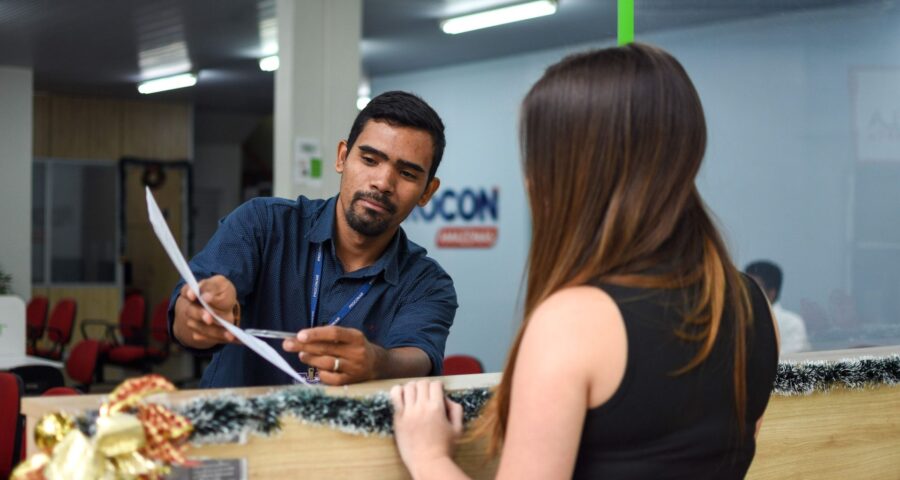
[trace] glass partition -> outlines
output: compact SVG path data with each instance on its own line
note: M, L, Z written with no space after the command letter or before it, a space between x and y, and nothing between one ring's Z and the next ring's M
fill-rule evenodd
M84 162L73 160L57 161L37 159L34 168L33 239L32 252L33 278L35 284L110 284L116 282L117 189L117 168L115 163Z
M808 8L776 13L771 5L755 15L681 30L651 34L645 40L666 47L682 61L696 83L707 112L709 127L709 149L698 185L719 218L739 266L743 267L764 259L780 267L782 279L775 310L783 333L785 352L810 349L821 350L900 344L900 11L894 4L862 2L847 6L840 2L810 2ZM798 321L807 331L807 344L803 347ZM712 11L723 8L715 2L705 2Z
M762 259L779 267L782 282L775 296L786 351L838 349L867 346L900 345L900 7L893 2L772 1L748 2L702 0L687 2L635 2L635 40L666 48L683 64L698 89L706 113L709 142L697 185L719 222L735 262L741 269ZM508 337L518 324L520 283L506 280L521 277L528 240L527 205L522 184L516 126L520 101L547 66L574 52L615 45L614 32L598 27L594 38L578 44L464 64L371 77L373 94L396 89L414 91L428 100L442 116L450 134L440 173L443 196L470 190L499 191L499 216L478 222L454 214L458 202L442 202L446 215L431 215L438 206L430 205L403 224L411 238L426 247L456 281L460 307L456 317L471 321L456 327L447 347L476 351L495 369L504 361L489 339ZM494 228L497 241L486 248L446 248L437 240L441 231L473 226ZM606 10L612 26L615 18L614 3L597 2L570 8Z

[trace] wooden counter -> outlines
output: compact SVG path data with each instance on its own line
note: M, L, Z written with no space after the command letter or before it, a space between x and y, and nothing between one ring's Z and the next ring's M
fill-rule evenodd
M756 480L771 479L900 479L900 386L881 385L873 388L852 390L840 389L803 396L772 396L757 443L757 452L747 478Z
M757 454L747 478L755 480L793 478L837 479L856 478L900 478L900 386L881 385L872 388L855 390L836 389L825 393L790 397L772 396L757 447ZM191 447L190 456L213 458L247 458L249 478L376 478L381 479L408 478L391 438L374 436L366 437L343 433L328 427L308 425L289 417L284 420L284 430L271 437L249 435L245 444L220 444ZM77 397L39 397L23 399L23 413L27 416L29 433L38 418L45 413L61 410L76 412L99 407L105 395L86 395ZM491 478L497 462L485 462L481 444L463 445L458 451L456 459L467 473L476 478ZM495 385L499 380L499 373L444 377L442 381L451 390ZM389 380L344 387L328 387L324 389L327 394L360 396L383 390L408 380ZM205 395L219 395L222 391L194 390L177 392L167 396L170 401L177 402ZM270 392L272 387L233 389L239 395L258 395ZM32 439L29 434L29 452L33 452Z

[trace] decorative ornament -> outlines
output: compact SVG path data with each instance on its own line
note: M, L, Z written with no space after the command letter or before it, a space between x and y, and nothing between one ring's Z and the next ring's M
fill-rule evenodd
M166 174L161 164L156 163L145 166L142 176L142 183L146 186L153 190L160 188L166 182Z
M35 429L35 442L46 452L35 455L15 468L11 478L18 480L45 478L49 480L71 478L91 480L113 478L159 478L169 472L169 464L190 465L184 455L184 443L193 428L188 420L160 405L143 403L144 398L155 393L174 391L176 387L159 375L148 375L123 382L107 398L93 424L87 427L90 437L77 428L72 418L60 413L45 415Z
M51 453L55 446L66 437L67 434L75 428L75 423L73 418L69 415L61 412L47 414L40 418L35 426L34 435L35 444L41 451L47 454Z
M44 476L43 471L45 467L49 462L50 458L46 453L38 453L33 455L18 465L14 470L10 478L20 480L44 480Z

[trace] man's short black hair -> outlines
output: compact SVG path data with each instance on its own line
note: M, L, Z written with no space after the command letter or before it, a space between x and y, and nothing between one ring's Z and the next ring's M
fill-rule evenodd
M767 290L774 290L774 295L773 304L779 298L783 280L783 276L782 271L778 265L773 262L766 260L761 260L753 262L746 266L745 271L747 274L757 278L763 283L762 287Z
M441 161L446 142L444 134L444 124L438 115L426 102L416 95L401 91L388 91L373 98L358 114L353 124L347 139L348 152L352 148L357 138L369 120L383 121L393 126L409 127L423 130L430 134L433 142L433 155L432 162L428 175L428 183L434 177Z

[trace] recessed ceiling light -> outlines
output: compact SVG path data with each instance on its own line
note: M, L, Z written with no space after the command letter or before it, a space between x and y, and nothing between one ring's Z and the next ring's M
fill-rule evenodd
M280 62L278 55L274 55L266 57L259 59L259 68L263 71L271 72L276 70L279 68Z
M537 0L461 16L448 19L441 22L441 29L448 34L456 34L539 17L554 14L557 9L557 0Z
M150 94L159 92L169 90L193 86L197 81L196 75L189 73L185 73L177 75L155 79L143 82L138 85L138 91L143 94Z

